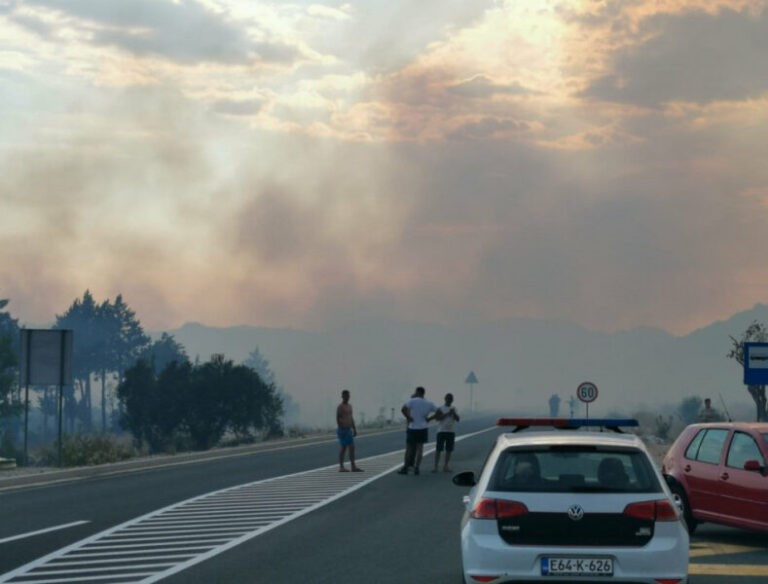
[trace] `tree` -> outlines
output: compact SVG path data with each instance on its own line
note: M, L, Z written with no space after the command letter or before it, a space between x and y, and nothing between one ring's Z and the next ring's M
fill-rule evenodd
M183 345L176 341L173 335L163 332L160 338L153 343L145 347L139 357L151 363L156 374L164 369L172 362L182 363L190 360Z
M63 315L58 315L54 329L72 329L74 333L73 362L73 371L77 386L80 391L80 400L65 410L71 415L76 414L87 430L92 428L92 401L91 378L96 374L101 380L101 395L102 431L106 430L107 377L109 372L115 372L120 380L125 368L135 363L141 352L150 343L150 339L144 332L135 314L124 301L121 295L116 296L114 304L107 300L98 305L88 289L81 299L76 299Z
M166 448L172 440L187 437L195 449L207 449L217 444L228 430L241 438L252 436L255 431L266 429L268 436L281 433L282 401L272 385L266 385L255 371L243 365L235 365L221 355L214 355L210 361L201 365L193 365L187 360L172 360L157 377L151 363L143 358L126 371L125 378L118 387L118 395L124 407L123 426L130 430L139 446L146 442L154 452Z
M274 374L270 367L270 363L261 353L258 346L256 346L253 351L250 352L246 360L241 364L252 369L261 377L265 384L270 385L275 383L275 379Z
M99 309L90 291L86 290L82 299L76 299L63 315L56 315L55 329L70 329L74 331L73 359L73 375L75 379L75 384L80 391L80 399L76 408L70 407L65 408L65 413L70 416L77 411L85 429L92 429L91 406L91 374L98 369L97 360L97 355L103 348L104 339L97 327L98 313ZM74 420L70 417L70 424L74 426Z
M280 401L280 415L284 418L286 422L295 421L298 419L300 407L284 389L281 385L276 384L274 372L271 370L270 363L261 353L257 345L250 353L248 357L242 364L252 369L259 375L266 385L273 387L276 396ZM273 430L277 433L282 432L282 424L278 427L273 424Z
M702 406L702 399L696 396L690 396L683 399L678 407L677 413L681 419L686 425L694 423L697 421L699 412Z
M743 369L744 363L744 344L750 342L764 342L768 341L768 328L764 324L757 321L753 321L738 339L729 335L732 342L732 348L727 355L727 357L735 360ZM754 402L756 407L756 420L759 422L768 420L768 411L766 401L766 387L763 385L748 385L747 389Z
M18 417L22 411L23 406L16 381L17 377L17 355L16 351L19 335L18 321L14 319L5 311L0 311L0 448L5 454L12 455L14 437L19 421ZM0 299L0 309L6 308L9 301L5 299Z
M233 385L232 373L233 363L224 359L224 355L213 355L210 361L194 369L192 380L185 396L185 423L195 448L205 450L216 444L221 438L230 422L233 409L244 404L232 402L238 390Z
M140 449L145 440L149 441L151 434L151 430L153 410L152 398L156 390L156 380L150 364L143 360L139 360L134 366L126 371L125 378L118 386L118 397L124 405L124 412L121 418L121 425L130 431L136 444Z
M12 347L12 338L8 335L0 336L0 449L6 454L13 454L5 451L11 449L8 445L13 444L15 430L11 428L10 420L17 420L17 416L21 413L23 405L17 392L14 392L17 359Z
M118 294L113 305L112 309L120 325L120 330L116 345L116 352L118 356L118 379L122 379L123 371L132 366L151 343L151 339L144 331L133 310L124 302L122 295Z

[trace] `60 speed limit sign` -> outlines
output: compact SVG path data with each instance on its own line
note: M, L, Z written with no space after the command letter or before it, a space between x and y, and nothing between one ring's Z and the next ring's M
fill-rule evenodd
M589 403L595 401L598 396L598 390L597 386L593 383L589 382L584 382L578 386L576 394L579 400L585 403Z

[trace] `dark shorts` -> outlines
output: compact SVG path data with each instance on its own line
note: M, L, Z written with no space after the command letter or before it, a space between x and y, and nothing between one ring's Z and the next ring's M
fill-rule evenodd
M407 444L423 444L428 442L428 428L422 429L407 429Z
M451 453L454 449L455 437L455 432L438 432L436 438L436 449L438 453L444 450Z
M339 442L341 446L348 446L354 444L354 434L352 428L346 428L342 429L337 427L337 435Z

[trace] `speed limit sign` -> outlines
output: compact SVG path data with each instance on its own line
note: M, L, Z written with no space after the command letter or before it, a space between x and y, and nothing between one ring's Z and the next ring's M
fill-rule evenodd
M593 383L589 382L583 382L578 386L576 394L579 400L585 403L590 403L596 400L598 396L598 390L597 386Z

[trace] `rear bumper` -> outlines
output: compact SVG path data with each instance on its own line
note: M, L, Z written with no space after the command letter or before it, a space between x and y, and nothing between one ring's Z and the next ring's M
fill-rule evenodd
M614 561L614 573L612 577L594 577L593 581L656 584L659 578L680 578L682 583L687 581L689 553L689 540L687 531L681 522L658 523L654 536L647 545L640 547L568 547L510 546L501 539L497 533L478 533L476 527L477 520L468 520L463 527L461 544L465 582L473 582L471 575L500 577L494 583L507 581L546 582L574 581L573 577L542 576L541 570L542 556L611 557ZM586 583L591 579L579 577L577 581Z

